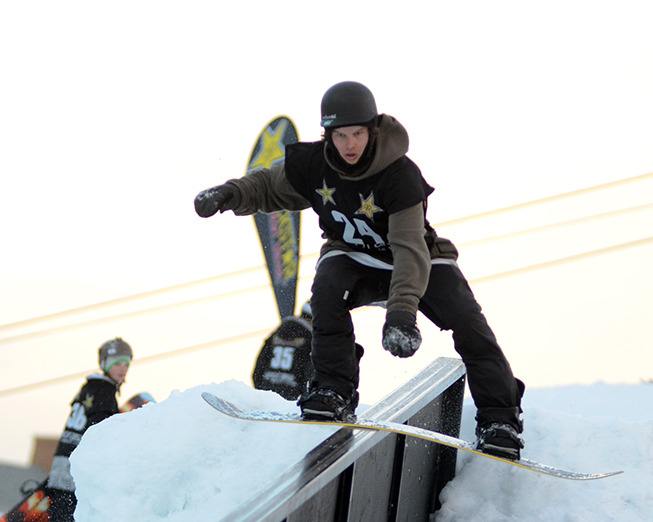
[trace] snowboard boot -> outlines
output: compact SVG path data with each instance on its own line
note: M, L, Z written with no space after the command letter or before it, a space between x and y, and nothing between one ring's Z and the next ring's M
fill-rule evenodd
M520 460L520 450L524 447L524 443L518 431L510 424L498 422L492 422L484 425L478 425L476 429L476 434L477 438L476 445L476 449L482 452L504 458L515 460Z
M297 404L301 407L302 419L306 420L329 421L343 421L355 419L355 410L358 404L358 392L354 392L351 398L346 398L330 388L321 387L309 388L299 399Z

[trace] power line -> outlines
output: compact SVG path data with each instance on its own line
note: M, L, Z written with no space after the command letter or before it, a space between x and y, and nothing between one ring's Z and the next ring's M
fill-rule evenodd
M0 345L31 338L46 336L58 332L116 320L123 318L153 313L170 309L223 299L244 293L260 291L268 288L267 283L222 293L140 309L67 324L11 336L0 338ZM585 223L596 220L609 218L653 208L653 204L646 204L590 215L579 218L547 224L461 243L462 247L517 237L552 229ZM264 268L262 267L250 268L192 282L186 284L193 285L228 277L245 272L255 271ZM183 284L150 292L151 294L172 291L175 287L187 285ZM301 260L318 256L318 252L302 255ZM76 311L84 310L83 307L52 315L71 314ZM98 305L89 305L92 307L113 304L113 302L105 302ZM134 296L127 296L119 300L129 300ZM46 317L32 320L46 320Z
M621 179L596 185L544 197L512 205L452 219L438 223L438 226L445 226L456 225L465 222L488 217L521 209L535 206L550 202L618 187L632 183L635 183L646 179L653 178L653 172Z
M527 235L557 228L572 226L599 220L622 216L626 214L653 209L653 203L640 205L593 214L581 217L528 228L506 233L468 241L461 243L462 246L469 246Z
M170 309L199 304L227 298L248 293L267 289L268 285L260 284L262 285L253 286L207 296L155 306L138 310L134 310L87 320L52 327L7 337L0 338L0 345L23 340L30 338L41 337L67 330L84 327L95 324L99 324L103 323L140 315L145 315Z
M6 329L22 327L38 321L49 320L72 314L98 309L123 303L129 301L156 296L165 293L186 288L208 284L223 279L258 271L262 269L262 264L255 267L250 267L220 274L188 282L180 283L157 289L150 290L100 302L64 310L27 319L5 324L0 326L0 331Z
M473 283L481 283L516 275L535 271L574 262L623 250L643 246L653 242L653 236L624 243L612 245L599 249L572 255L561 258L533 264L509 270L475 278L470 281Z
M471 279L470 283L477 284L566 264L575 262L592 257L605 255L623 250L640 247L653 243L653 236L642 239L613 245L599 249L525 266L510 270ZM269 333L269 328L248 332L227 338L219 339L142 358L134 361L135 365L145 364L159 360L178 356L189 352L202 350L232 343L239 340L251 338L261 338ZM0 397L28 391L82 377L88 374L91 370L84 372L79 372L37 382L0 390Z
M134 360L131 366L138 366L181 355L217 347L223 345L227 345L234 342L252 337L260 338L269 333L269 329L267 328L241 334L227 338L223 338L176 349L169 351L149 356L142 357ZM77 372L53 378L0 390L0 398L19 393L27 392L36 389L69 381L78 379L91 373L96 369L91 369L83 371Z
M86 305L5 324L0 326L0 331L10 329L27 326L36 322L55 319L74 314L103 308L134 300L151 297L178 290L203 285L231 277L256 272L265 268L261 264L256 266L229 272L205 278L173 285L117 298L97 303ZM641 175L622 179L576 190L549 196L517 204L449 220L438 223L436 227L445 227L533 206L557 200L608 189L644 180L653 177L653 172ZM300 257L314 257L318 254L309 254Z

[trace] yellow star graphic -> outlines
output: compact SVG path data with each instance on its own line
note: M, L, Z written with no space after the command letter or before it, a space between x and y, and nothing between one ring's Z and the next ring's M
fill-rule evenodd
M258 152L254 158L250 161L249 169L253 169L258 167L269 168L273 162L284 157L285 153L285 146L281 141L288 125L286 121L282 121L274 130L269 126L261 136L262 141Z
M91 409L93 404L94 399L93 395L87 395L84 401L82 401L82 403L87 411Z
M323 204L325 207L327 203L331 203L335 206L336 204L333 198L333 194L335 193L336 189L327 187L325 180L323 178L323 188L314 190L322 197Z
M355 213L364 215L370 219L374 219L374 214L378 212L382 212L383 210L375 205L374 200L374 195L372 191L367 198L364 198L362 194L359 195L361 202L361 206Z

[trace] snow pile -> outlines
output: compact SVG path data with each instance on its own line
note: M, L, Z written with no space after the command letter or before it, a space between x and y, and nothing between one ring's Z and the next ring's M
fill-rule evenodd
M653 410L648 406L653 400L653 385L627 386L595 385L588 387L569 387L547 390L531 390L524 399L526 456L541 462L577 471L596 472L623 470L624 474L596 481L579 482L548 478L459 452L457 476L441 493L442 508L438 515L438 522L469 521L522 521L595 520L620 522L653 520L653 445ZM461 437L473 440L474 424L474 409L466 402Z
M117 415L90 429L71 458L79 501L75 520L99 522L125 520L181 522L224 517L259 491L272 484L277 476L303 457L305 453L334 432L334 428L242 422L228 418L212 410L200 397L201 391L209 391L247 409L270 409L282 412L296 412L296 405L270 392L255 391L241 382L230 381L173 393L167 400L123 415ZM653 408L653 384L623 386L601 385L528 390L524 405L526 412L525 436L527 445L524 455L534 460L574 470L593 472L624 470L625 474L592 482L575 482L543 476L459 452L457 477L443 490L438 521L578 520L653 521ZM465 402L462 438L473 439L475 408Z
M114 416L88 430L71 458L72 472L76 482L78 506L75 513L75 520L96 522L122 520L181 522L199 520L215 520L237 508L241 503L268 485L290 465L299 460L319 442L335 432L336 428L318 427L311 429L296 425L280 426L238 421L227 418L209 407L201 397L201 392L208 391L237 404L244 409L270 409L282 412L297 412L297 405L271 392L257 391L240 382L230 381L217 385L199 386L183 392L174 392L167 400L124 414Z

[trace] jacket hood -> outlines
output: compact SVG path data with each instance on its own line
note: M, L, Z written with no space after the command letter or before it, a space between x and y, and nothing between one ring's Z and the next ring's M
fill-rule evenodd
M374 153L372 160L368 168L363 172L355 176L345 174L330 161L326 149L327 145L325 142L325 152L324 156L328 164L341 175L344 179L363 179L375 175L400 158L408 152L409 142L408 133L401 123L393 117L386 114L379 115L379 121Z

